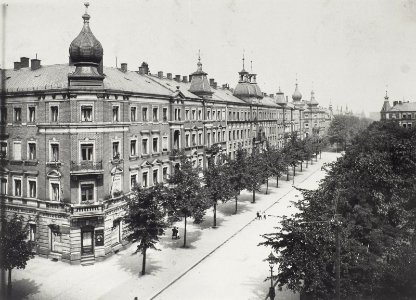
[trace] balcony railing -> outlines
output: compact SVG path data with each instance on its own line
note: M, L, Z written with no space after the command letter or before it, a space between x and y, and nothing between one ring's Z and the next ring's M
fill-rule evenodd
M71 172L86 171L91 171L89 170L95 171L99 171L103 170L102 161L95 162L91 161L86 161L78 162L71 161L71 169L70 167Z

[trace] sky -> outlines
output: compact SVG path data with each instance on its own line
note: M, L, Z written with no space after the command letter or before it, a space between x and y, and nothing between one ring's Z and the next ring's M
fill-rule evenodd
M327 107L331 101L334 108L344 106L358 113L380 111L387 90L391 100L416 101L416 0L344 0L134 0L91 0L88 11L91 16L90 24L91 30L104 47L104 65L114 67L125 61L130 70L136 70L144 60L148 63L152 74L159 72L187 75L195 71L199 49L204 71L220 85L227 83L233 88L238 82L238 73L242 68L242 56L244 50L246 69L250 71L250 61L260 87L266 93L276 93L280 89L291 98L297 78L303 99L309 100L312 88L320 105ZM11 0L7 2L5 50L5 66L10 69L21 56L33 58L37 55L43 65L67 63L69 45L82 29L83 1L39 0L35 1Z

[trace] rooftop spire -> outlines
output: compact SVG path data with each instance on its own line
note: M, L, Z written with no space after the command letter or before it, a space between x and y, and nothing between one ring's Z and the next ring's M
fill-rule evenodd
M198 59L197 68L197 72L202 72L202 66L200 54L200 48L198 51Z
M84 4L85 8L85 12L83 16L81 17L84 19L84 23L89 23L90 15L88 13L89 2L85 2Z
M241 70L245 71L245 61L244 52L244 48L243 50L243 56L242 60L243 64L243 69Z
M386 94L384 98L386 100L390 99L389 98L388 96L388 92L386 89Z

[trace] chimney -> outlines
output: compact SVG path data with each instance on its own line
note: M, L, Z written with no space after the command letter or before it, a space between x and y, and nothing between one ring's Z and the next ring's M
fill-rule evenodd
M288 96L286 96L286 102L288 102Z
M190 74L189 77L189 82L193 81L192 80L192 74Z
M212 88L213 87L215 89L217 89L217 82L213 82Z
M125 71L126 73L128 69L127 64L128 63L121 63L121 67L120 70L125 73Z
M167 78L171 80L172 80L172 73L167 73Z
M31 59L31 70L36 70L40 68L41 66L41 60L37 59Z
M158 78L163 78L163 71L158 71Z
M398 103L398 101L393 101L393 106L397 105Z
M175 75L175 81L180 82L180 79L181 75Z
M274 94L270 94L270 96L269 94L270 98L274 98Z
M402 101L399 101L399 104L402 104Z
M19 62L14 62L14 70L20 70L21 66L21 63Z
M209 81L211 88L214 84L214 80L216 79L210 78Z
M145 75L149 74L149 67L147 63L146 62L142 62L141 66L139 68L139 73L142 74L147 74Z
M182 82L187 83L188 81L188 77L187 76L183 76L183 78Z
M25 57L21 57L20 60L21 68L29 67L29 58Z

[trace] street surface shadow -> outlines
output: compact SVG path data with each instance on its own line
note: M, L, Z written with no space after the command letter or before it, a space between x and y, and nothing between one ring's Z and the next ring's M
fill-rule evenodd
M184 250L183 245L183 229L179 229L180 239L172 239L170 233L169 235L167 230L167 232L160 240L160 246L164 248L169 248L174 250L179 248ZM186 248L184 249L192 249L196 248L191 244L194 242L200 239L201 235L201 230L194 230L190 231L188 228L187 232L186 243Z
M235 215L235 200L233 199L229 201L218 206L217 210L224 215L227 216ZM238 200L237 213L238 214L243 213L247 211L251 210L249 205L246 203L240 203L240 200Z
M21 280L12 281L12 290L10 295L6 296L6 298L4 299L17 300L24 299L31 295L35 295L35 294L39 293L39 289L40 285L36 283L33 279L19 279Z
M134 252L132 253L125 253L125 255L121 255L118 260L118 265L124 270L136 276L140 276L142 268L142 254ZM146 267L146 275L163 269L162 267L158 265L158 261L153 259L150 252L153 250L147 250Z
M204 217L204 221L198 225L202 229L206 229L212 227L213 227L213 215L209 215ZM218 205L217 210L216 226L219 227L220 227L223 222L224 222L224 218L218 215Z

